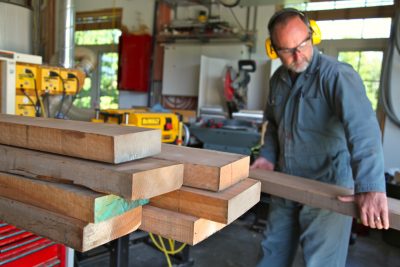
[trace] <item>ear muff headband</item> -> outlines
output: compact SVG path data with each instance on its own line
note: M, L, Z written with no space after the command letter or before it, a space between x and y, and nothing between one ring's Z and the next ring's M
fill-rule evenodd
M290 14L294 15L298 15L309 28L309 21L306 15L302 12L294 8L285 8L276 12L271 18L268 23L268 29L271 33L273 27L274 27L278 19L279 18L283 15Z
M275 22L278 17L285 13L294 13L299 15L303 20L310 30L312 35L312 41L313 45L318 45L321 41L321 33L320 29L315 20L308 20L305 14L295 9L291 8L286 8L288 9L284 9L279 12L275 13L268 24L268 28L271 33L271 28L273 27ZM269 58L273 60L278 58L278 55L275 50L273 46L272 42L270 38L265 39L265 45L266 53Z

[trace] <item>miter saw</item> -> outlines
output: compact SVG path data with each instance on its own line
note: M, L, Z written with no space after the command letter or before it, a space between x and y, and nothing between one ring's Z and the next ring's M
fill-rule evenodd
M256 68L256 63L252 60L238 60L238 72L231 66L227 66L225 70L224 81L224 95L226 102L228 110L228 114L229 118L232 118L232 113L242 110L247 108L247 87L250 81L250 72L255 72Z
M202 143L204 148L228 152L251 155L253 154L253 148L259 146L261 138L260 134L263 121L263 111L255 110L246 110L247 106L247 87L250 81L250 73L256 71L256 63L252 60L240 60L238 63L238 69L237 71L231 66L226 67L223 77L224 82L223 93L227 108L227 112L220 106L211 107L209 106L201 107L198 122L189 126L191 135L196 137Z

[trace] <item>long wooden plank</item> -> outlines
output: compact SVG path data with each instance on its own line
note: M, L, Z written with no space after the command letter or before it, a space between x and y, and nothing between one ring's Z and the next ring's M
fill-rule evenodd
M262 184L261 188L262 192L292 200L308 205L330 210L354 217L359 217L355 203L345 203L337 200L337 196L353 194L352 190L337 186L299 177L276 172L261 170L250 170L250 177L254 179L260 180ZM388 198L389 212L390 227L396 229L400 230L400 201L392 198Z
M187 187L182 187L181 189L149 199L151 204L151 205L161 208L202 218L226 224L228 224L234 221L252 207L260 201L261 185L259 181L251 179L246 179L220 192L214 192Z
M201 218L154 207L150 205L143 206L142 223L138 229L160 235L166 238L170 238L177 241L191 245L194 245L204 240L227 225L224 224Z
M44 181L24 177L0 172L0 196L39 207L70 217L78 219L82 221L96 223L103 221L122 214L134 208L148 203L148 199L130 201L114 195L107 195L93 191L84 187L75 185Z
M64 120L45 118L34 118L30 117L0 114L0 143L3 144L43 151L64 155L110 163L119 163L151 156L161 151L161 133L159 130L129 126L131 127L109 124L84 122L80 121Z
M0 171L10 173L23 174L21 175L36 177L50 177L58 179L71 181L76 184L85 186L95 191L104 193L117 195L132 200L145 199L181 188L183 177L183 164L164 160L148 158L116 165L85 160L80 159L24 149L0 145Z
M187 186L214 191L219 191L225 189L234 184L248 177L249 171L249 156L203 149L162 144L162 152L154 157L155 158L177 161L185 164L183 185Z
M141 222L142 207L140 206L123 214L99 223L88 223L43 209L12 200L0 197L0 220L34 233L38 235L43 236L79 251L83 252L135 231L139 226Z

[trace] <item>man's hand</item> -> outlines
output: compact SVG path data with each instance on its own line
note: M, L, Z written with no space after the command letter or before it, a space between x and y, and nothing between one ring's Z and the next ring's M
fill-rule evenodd
M360 214L360 218L363 224L372 228L383 229L389 229L389 223L388 206L386 194L381 192L367 192L365 193L359 193L354 195L348 196L339 196L338 199L343 202L355 202L358 207Z
M264 157L260 157L256 159L250 167L250 169L262 169L272 171L274 170L274 164L269 161L265 158Z

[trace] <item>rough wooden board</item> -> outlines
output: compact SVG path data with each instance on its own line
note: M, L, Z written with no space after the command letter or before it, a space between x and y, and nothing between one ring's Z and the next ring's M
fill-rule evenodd
M337 200L337 196L342 195L349 195L354 194L352 190L337 186L299 177L276 172L261 170L250 170L250 177L254 179L260 180L262 184L261 188L262 192L299 202L307 205L330 210L354 217L359 217L355 203L345 203ZM400 230L400 201L392 198L388 198L390 227L394 229Z
M98 223L88 223L43 209L12 200L0 197L0 220L41 236L48 238L54 241L65 245L79 251L83 252L135 231L139 226L141 222L142 207L140 206L114 218Z
M204 240L227 225L224 224L201 218L154 207L150 205L143 206L142 221L140 228L141 230L160 235L166 238L170 238L177 241L191 245L194 245Z
M226 224L228 224L234 221L252 207L260 201L261 185L259 181L248 178L220 192L213 192L187 187L183 187L178 190L152 198L150 200L151 205L157 207L206 219Z
M152 157L157 158L175 161L185 163L183 184L186 186L214 191L219 191L225 189L234 184L248 177L249 171L249 164L250 160L249 156L203 149L194 148L171 145L166 144L162 144L162 152L159 154Z
M3 74L3 63L4 62L0 61L0 113L4 111L2 110L3 98L3 80L2 80L4 75Z
M129 126L131 127L109 124L45 118L34 118L30 117L0 114L0 143L2 144L48 152L104 162L113 163L119 163L151 156L161 151L161 131L152 129Z
M149 203L146 199L133 201L124 199L114 195L107 195L93 191L83 187L70 184L65 184L54 182L43 181L0 172L0 196L38 207L86 222L98 223L119 215L124 213L134 208Z
M58 179L71 181L76 184L85 186L95 191L117 195L132 200L145 199L181 188L183 177L183 164L159 159L148 158L116 165L91 161L41 152L1 145L0 146L0 171L10 173L14 173L34 177L50 177Z

